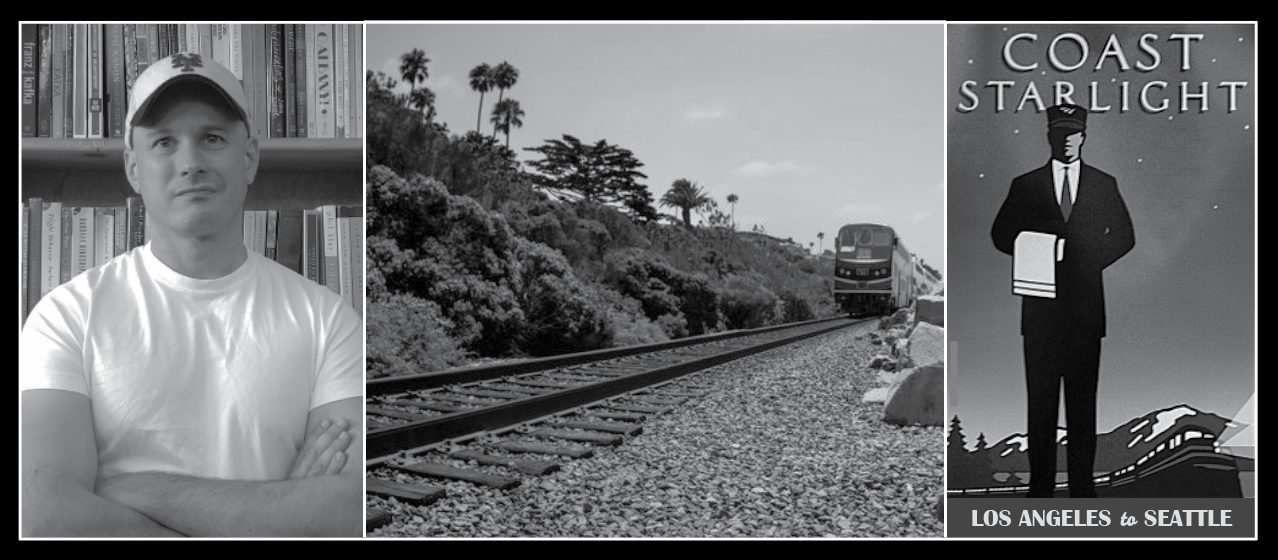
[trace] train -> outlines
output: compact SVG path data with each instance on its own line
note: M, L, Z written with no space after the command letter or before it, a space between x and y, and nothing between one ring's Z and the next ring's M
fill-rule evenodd
M917 257L907 249L890 225L872 223L855 223L842 226L835 240L835 255L833 293L835 302L841 311L851 316L883 315L913 304L919 296L938 292L941 288L940 278L927 269Z

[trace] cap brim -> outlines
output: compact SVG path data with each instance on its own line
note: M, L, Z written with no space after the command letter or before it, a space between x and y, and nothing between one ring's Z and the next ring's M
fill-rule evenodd
M141 121L155 101L170 87L175 84L190 81L200 82L212 88L220 94L227 105L233 108L240 119L247 123L248 117L244 110L227 91L210 78L197 74L189 74L176 76L166 81L155 89L136 109L131 119L128 123L129 127L136 126Z

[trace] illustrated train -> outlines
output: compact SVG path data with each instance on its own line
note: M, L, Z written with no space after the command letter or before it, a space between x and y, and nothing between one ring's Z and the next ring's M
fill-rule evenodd
M859 223L842 226L835 240L834 297L836 305L844 312L852 316L883 315L912 304L918 296L939 292L942 280L923 266L920 260L903 245L892 227L883 224Z

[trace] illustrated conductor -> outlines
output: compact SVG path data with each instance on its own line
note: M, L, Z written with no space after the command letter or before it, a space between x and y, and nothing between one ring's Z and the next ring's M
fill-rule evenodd
M1060 105L1047 108L1050 160L1046 165L1015 178L990 232L997 249L1018 259L1043 258L1043 254L1022 254L1018 237L1048 239L1046 263L1053 285L1036 293L1022 292L1022 334L1028 402L1028 453L1030 468L1029 497L1052 497L1055 484L1058 405L1063 381L1066 411L1068 483L1070 497L1096 497L1093 474L1096 440L1096 405L1101 343L1106 334L1106 323L1103 270L1134 248L1133 224L1114 177L1084 163L1080 156L1086 138L1087 110L1076 105Z
M127 104L124 175L145 204L150 242L73 278L41 298L20 333L21 448L21 531L23 536L87 537L256 536L361 536L363 514L360 422L363 389L362 330L357 314L333 292L244 247L241 227L246 194L257 173L260 150L248 124L242 85L228 69L195 53L180 53L154 63L137 77Z

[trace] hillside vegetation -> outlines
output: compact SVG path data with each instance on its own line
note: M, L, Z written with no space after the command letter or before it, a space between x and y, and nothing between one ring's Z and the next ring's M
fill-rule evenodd
M663 223L642 180L640 155L602 142L558 142L568 150L591 149L628 168L599 174L590 196L568 197L550 188L555 178L527 172L510 149L475 130L459 136L429 118L434 109L409 106L409 96L392 94L393 80L370 72L367 95L367 294L368 370L370 378L421 373L458 366L474 359L540 356L654 342L731 329L747 328L833 315L829 261L810 257L793 243L724 226L695 227L675 219ZM550 153L549 143L536 152Z

